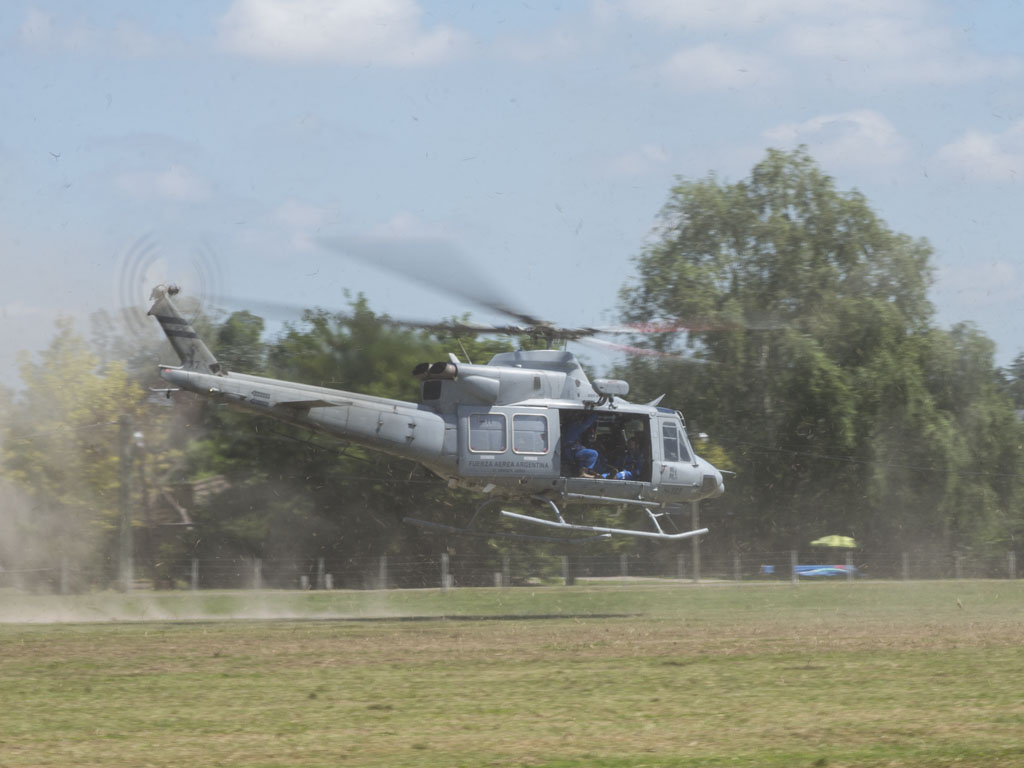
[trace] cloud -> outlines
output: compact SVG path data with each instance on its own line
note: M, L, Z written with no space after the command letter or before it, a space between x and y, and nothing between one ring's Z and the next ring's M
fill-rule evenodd
M225 49L239 54L261 58L304 60L326 60L365 65L412 67L433 64L455 56L463 44L463 35L449 26L439 25L425 30L420 22L421 11L414 0L236 0L220 22L219 44Z
M906 143L891 122L878 112L866 109L840 113L820 115L803 122L782 124L766 131L764 135L769 142L789 148L802 144L808 145L812 153L819 161L832 168L853 168L890 166L901 162L906 153Z
M19 300L0 305L0 319L5 320L12 318L34 318L51 317L54 313L53 309L49 307L43 307Z
M662 145L652 144L645 145L632 149L612 159L609 165L609 169L612 173L622 176L640 176L664 168L672 158L670 154Z
M771 83L779 79L778 69L770 59L756 54L743 53L714 44L709 43L680 50L673 54L661 68L663 73L676 85L685 89L702 91L741 88Z
M19 36L22 43L31 46L39 46L48 44L55 36L53 16L33 8L27 12L26 17L20 29Z
M847 14L861 14L887 11L895 6L888 0L831 0L827 4L817 0L731 0L727 5L718 0L626 0L622 6L630 15L670 27L731 28L785 24L796 18L820 17L833 18ZM919 0L903 0L899 5L899 12L904 15L925 7Z
M289 234L289 242L296 250L311 250L318 247L315 242L315 238L324 226L337 219L337 212L327 208L295 200L287 200L278 207L274 214L274 218L284 226Z
M452 233L439 223L424 220L415 214L403 210L395 213L384 222L372 228L366 233L372 237L403 239L443 239L452 237Z
M192 170L179 164L173 164L162 171L123 173L115 180L119 189L134 198L165 200L175 202L200 202L206 200L211 196L208 184Z
M946 24L934 4L913 0L897 3L869 0L735 0L725 5L715 0L625 0L621 8L634 19L666 29L669 34L686 34L696 41L709 34L726 35L739 54L704 44L681 53L674 69L681 75L701 62L712 77L702 88L733 87L750 82L751 78L739 78L729 58L744 60L743 69L770 74L782 71L827 78L830 85L842 84L862 88L876 88L881 83L914 84L962 84L992 77L1013 77L1024 71L1024 59L1017 56L985 56L968 49L964 32ZM691 77L684 81L699 87L699 78ZM757 82L781 82L781 78L770 77Z
M936 155L935 159L939 166L970 180L983 181L1024 181L1024 120L1020 120L1002 133L986 133L978 131L968 131L954 141L941 148Z
M961 84L993 76L1008 76L1021 72L1021 60L1016 57L986 57L962 49L950 28L930 24L925 18L909 21L903 15L858 15L828 23L802 23L789 26L783 34L782 47L794 55L846 65L846 70L866 84L877 85L880 80L901 83Z

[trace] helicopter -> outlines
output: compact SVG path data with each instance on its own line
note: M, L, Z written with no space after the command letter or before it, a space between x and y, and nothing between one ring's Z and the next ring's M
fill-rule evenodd
M449 489L466 488L486 496L467 526L446 525L407 516L404 521L423 528L485 536L563 541L588 541L618 535L659 540L682 540L707 534L708 528L678 531L671 513L681 505L719 496L724 492L723 473L693 451L681 412L660 405L661 398L645 404L628 403L629 382L607 378L589 379L573 352L551 347L555 340L578 339L603 331L595 328L563 329L503 306L498 309L525 324L504 326L457 325L462 330L526 335L545 339L549 348L498 353L486 364L464 363L450 352L448 360L419 363L410 374L420 382L420 402L415 403L229 371L216 359L175 304L178 287L162 283L151 290L149 314L156 319L179 358L181 365L158 365L159 374L170 386L165 395L182 390L417 463L447 482ZM570 521L563 513L564 506L604 506L643 510L648 528L619 528ZM541 512L498 511L504 518L558 534L552 537L483 530L475 525L487 509L524 502L541 507ZM434 329L438 324L409 324Z

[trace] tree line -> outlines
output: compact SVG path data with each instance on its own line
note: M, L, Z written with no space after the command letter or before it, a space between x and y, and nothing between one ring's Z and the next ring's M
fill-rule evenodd
M684 411L692 434L710 435L697 449L729 471L726 496L707 504L703 520L713 531L704 546L730 551L795 549L824 534L852 535L868 551L914 550L976 552L1012 548L1024 532L1024 456L1020 410L1024 408L1024 354L1004 371L994 364L994 344L969 323L938 329L928 295L933 280L932 249L927 241L891 231L858 191L842 192L804 150L770 151L745 180L679 179L658 218L654 238L635 258L636 276L621 289L622 319L690 330L637 337L656 354L630 357L611 374L629 380L636 402L659 396ZM98 315L89 340L63 319L47 351L21 359L21 389L1 393L4 500L0 516L0 568L33 568L60 556L72 559L94 584L116 573L119 478L117 421L127 413L140 435L133 459L132 505L141 575L172 581L170 565L184 558L363 557L370 554L426 554L441 548L500 559L504 552L552 569L558 546L429 534L401 523L406 514L448 523L471 515L477 501L407 462L375 454L181 393L170 400L156 392L155 361L173 359L154 327L151 338L128 337L111 315ZM450 350L479 363L511 347L507 340L470 337L456 339L395 327L357 296L343 312L310 311L276 338L265 339L263 319L247 311L195 321L215 355L230 369L414 401L419 391L409 372L418 361L443 359ZM670 549L665 544L621 540L591 546L618 551Z

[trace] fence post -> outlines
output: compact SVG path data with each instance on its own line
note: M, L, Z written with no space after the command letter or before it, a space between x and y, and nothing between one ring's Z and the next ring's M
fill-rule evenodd
M329 591L334 590L333 579L333 575L330 573L325 573L325 589Z
M261 558L254 558L253 563L253 589L258 590L262 589L262 562Z
M1014 580L1017 578L1016 569L1016 551L1008 551L1008 575L1010 580Z
M692 559L693 581L699 584L701 573L700 540L700 536L695 536L691 539L692 553ZM691 522L692 530L696 530L700 528L699 510L700 506L699 501L691 502Z
M738 581L742 581L741 557L738 552L734 554L734 580Z
M797 550L791 550L790 553L791 575L791 581L793 585L799 584L799 577L797 569L798 558L797 557Z
M847 552L845 558L845 562L847 570L847 574L846 575L847 581L851 581L854 579L853 562L853 557L852 552Z
M384 590L388 589L388 562L387 553L380 556L379 563L378 588Z
M190 583L190 587L192 591L198 590L199 584L199 558L192 558L191 562Z
M510 558L508 554L502 554L502 575L503 585L506 587L511 586L511 579Z
M316 590L322 590L325 588L325 561L323 557L317 558L317 569Z
M902 555L902 579L905 581L909 580L910 576L910 571L909 554L905 552Z
M575 583L575 576L573 572L571 557L568 555L563 555L562 557L563 575L565 586L573 586Z

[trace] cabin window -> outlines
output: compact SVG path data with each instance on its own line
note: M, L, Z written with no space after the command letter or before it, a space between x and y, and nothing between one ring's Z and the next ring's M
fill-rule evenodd
M469 447L471 452L501 453L507 449L507 422L504 414L484 413L483 414L470 414L470 424Z
M513 449L515 453L524 454L545 454L548 450L548 422L545 415L518 414L513 416Z
M670 462L689 461L689 457L678 426L673 423L662 423L663 448L664 460Z

